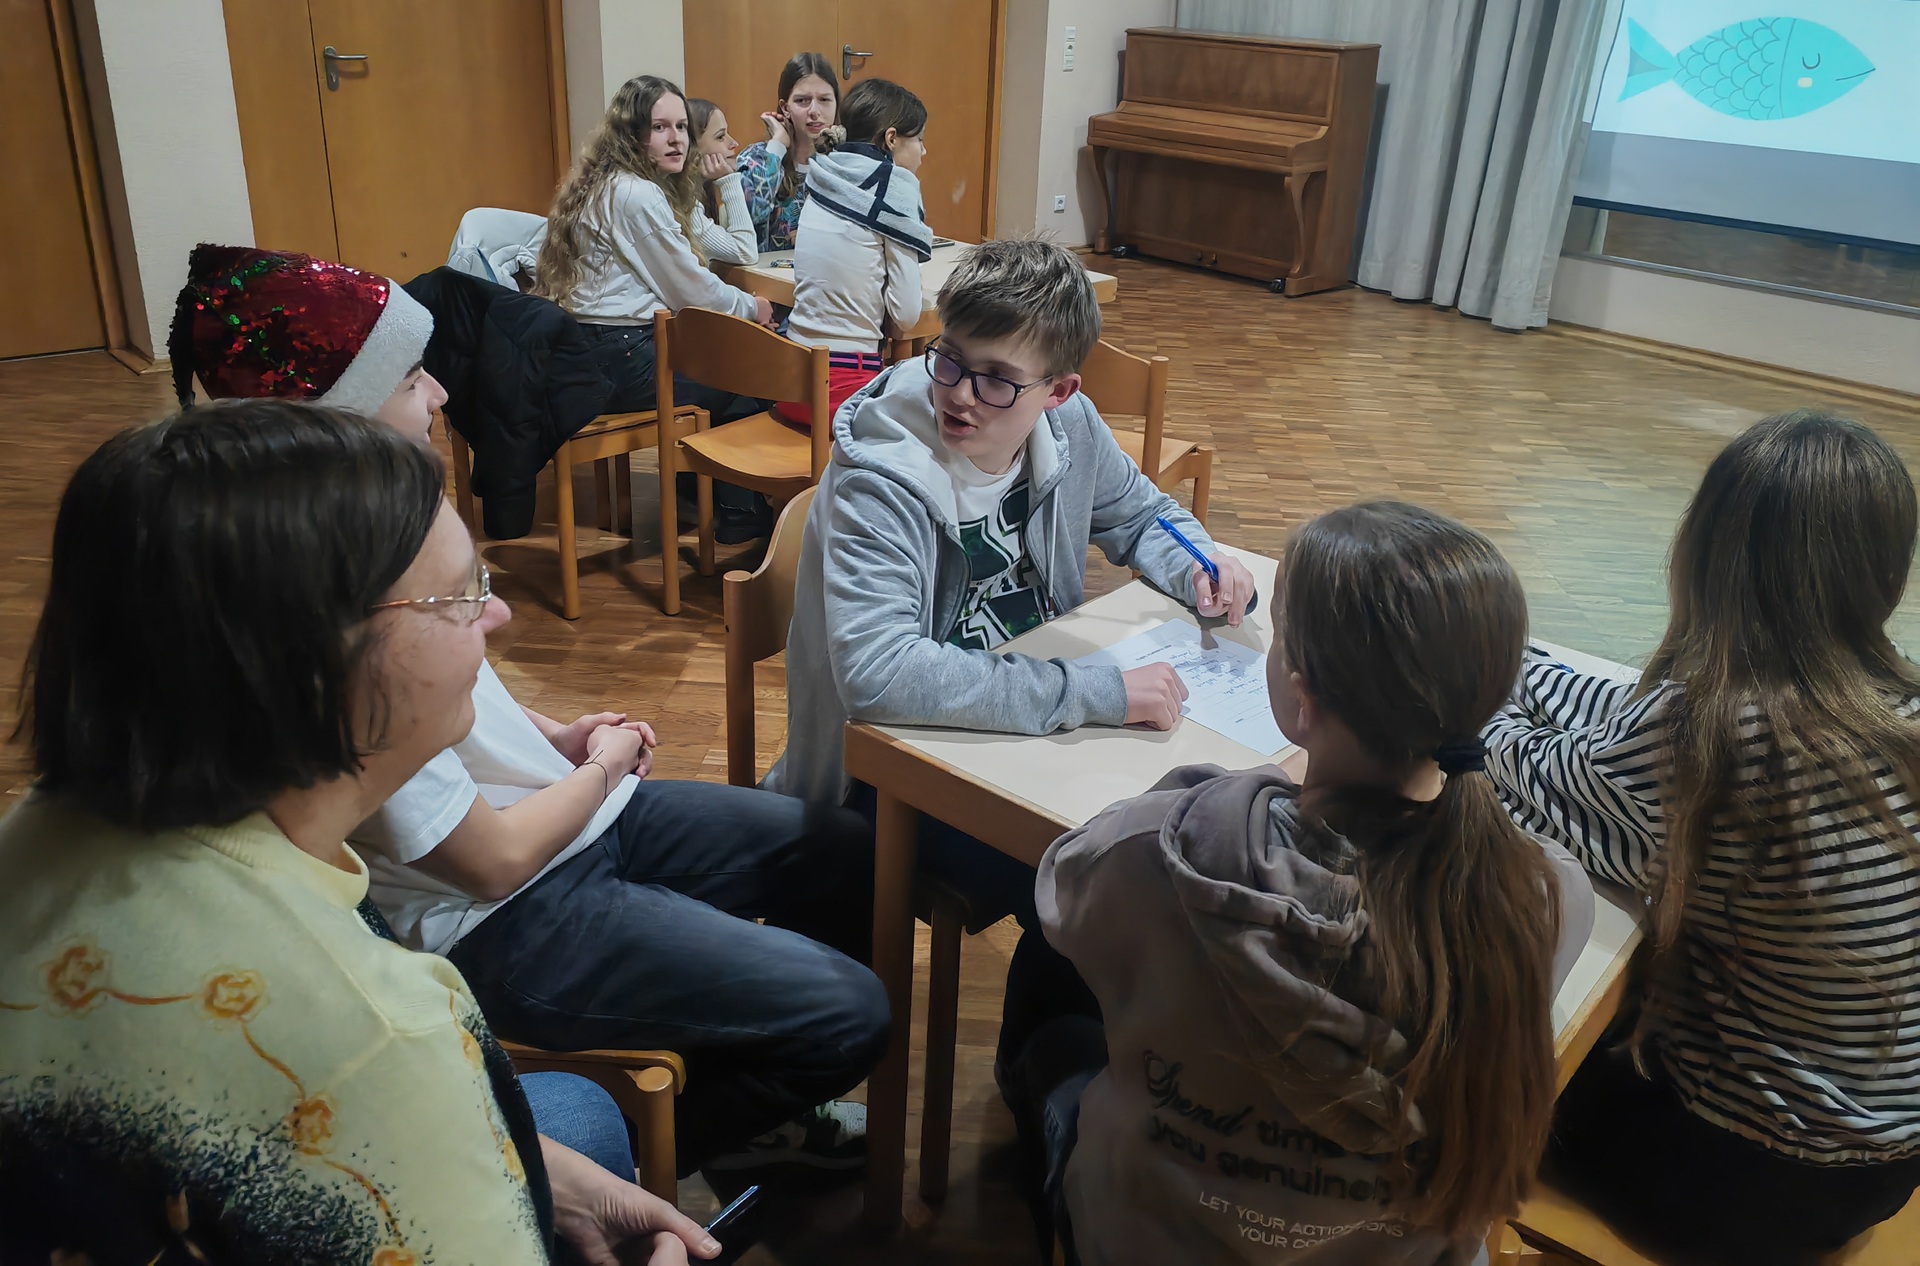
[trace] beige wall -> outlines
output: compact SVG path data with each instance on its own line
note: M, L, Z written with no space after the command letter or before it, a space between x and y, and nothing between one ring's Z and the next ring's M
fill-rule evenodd
M188 252L200 241L251 246L254 236L220 0L81 0L75 6L81 58L85 70L118 266L126 299L129 341L145 355L163 357L177 291L185 283Z
M615 91L631 77L642 74L659 75L680 84L684 79L684 53L681 0L562 0L563 31L566 48L569 129L576 152L589 131L599 122Z
M1082 155L1088 117L1113 109L1119 97L1120 58L1129 28L1173 25L1174 0L1050 0L1045 22L1041 112L1035 180L1034 219L1039 230L1070 246L1090 242L1099 206L1094 174ZM1061 69L1064 28L1071 25L1077 28L1076 66L1071 72ZM1065 194L1067 201L1065 212L1053 211L1054 196Z
M1589 260L1562 257L1554 279L1550 319L1786 368L1920 394L1920 367L1912 353L1920 343L1920 320L1912 317Z

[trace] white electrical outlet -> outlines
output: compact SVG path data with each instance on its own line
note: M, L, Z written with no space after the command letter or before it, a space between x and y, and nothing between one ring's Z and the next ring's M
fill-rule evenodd
M1062 213L1066 210L1067 200L1066 195L1056 195L1053 200L1053 211L1057 213Z
M1065 26L1064 31L1062 66L1062 71L1072 71L1075 65L1077 42L1077 26Z

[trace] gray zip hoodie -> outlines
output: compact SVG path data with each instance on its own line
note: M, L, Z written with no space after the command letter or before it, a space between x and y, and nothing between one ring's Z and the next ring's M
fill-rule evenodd
M1072 960L1101 1003L1111 1060L1082 1095L1077 1144L1066 1167L1065 1185L1075 1246L1087 1266L1272 1263L1306 1266L1435 1266L1473 1261L1480 1245L1454 1245L1389 1213L1391 1181L1378 1157L1390 1151L1395 1102L1388 1075L1407 1057L1407 1040L1384 1019L1324 988L1330 967L1367 933L1347 843L1307 832L1292 783L1272 768L1233 773L1196 765L1174 771L1143 796L1117 805L1050 847L1038 869L1036 902L1049 942ZM1587 941L1593 922L1593 891L1577 861L1542 840L1563 892L1564 927L1553 970L1556 990Z
M847 719L1030 734L1125 722L1126 697L1117 668L959 648L948 644L970 579L951 480L939 461L942 442L925 365L917 359L892 366L843 405L834 418L834 450L808 515L786 655L789 705L788 747L763 785L795 797L840 802L849 788L843 761L843 727ZM1039 420L1025 449L1031 508L1022 539L1040 578L1049 618L1081 603L1089 540L1117 565L1132 567L1177 600L1192 605L1191 560L1153 520L1163 514L1205 553L1216 548L1197 522L1139 472L1086 397L1077 394Z

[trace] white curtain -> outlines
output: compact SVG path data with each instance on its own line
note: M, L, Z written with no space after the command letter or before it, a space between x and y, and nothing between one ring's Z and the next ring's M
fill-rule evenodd
M1251 34L1380 42L1381 81L1390 85L1369 210L1359 252L1357 281L1403 299L1429 299L1514 331L1543 325L1587 130L1584 120L1593 66L1608 19L1609 0L1181 0L1176 20L1181 27Z

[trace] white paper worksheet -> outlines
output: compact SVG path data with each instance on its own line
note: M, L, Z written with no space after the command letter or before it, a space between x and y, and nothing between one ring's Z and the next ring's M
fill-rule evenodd
M1193 624L1171 619L1098 652L1080 658L1080 663L1107 664L1126 670L1161 662L1171 664L1190 692L1183 708L1183 716L1237 743L1270 757L1292 746L1271 715L1263 654L1238 642L1215 636L1212 647L1203 647L1201 631Z

